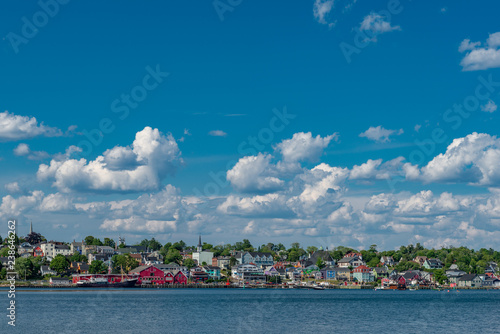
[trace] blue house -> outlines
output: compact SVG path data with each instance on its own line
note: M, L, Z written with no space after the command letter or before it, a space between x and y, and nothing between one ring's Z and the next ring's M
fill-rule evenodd
M323 279L335 280L336 278L336 271L334 267L326 267L321 270L321 271Z

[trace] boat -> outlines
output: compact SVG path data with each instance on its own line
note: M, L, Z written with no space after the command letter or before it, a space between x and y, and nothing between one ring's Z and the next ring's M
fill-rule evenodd
M92 277L88 280L82 280L77 282L76 285L78 287L102 288L125 288L134 287L139 279L133 278L135 279L124 279L120 282L112 283L109 282L107 277Z

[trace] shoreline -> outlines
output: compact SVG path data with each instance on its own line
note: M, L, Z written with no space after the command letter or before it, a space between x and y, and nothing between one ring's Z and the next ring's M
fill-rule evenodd
M256 289L289 290L311 290L313 289L300 289L291 287L279 286L248 286L244 287L231 285L227 286L213 285L189 284L188 285L181 284L177 285L151 286L140 286L125 288L115 288L111 287L101 288L83 288L72 285L68 286L52 286L42 285L16 286L16 291L41 289L54 290L90 291L109 290L115 290L120 291L124 290L157 289ZM366 290L389 291L412 291L409 289L404 290L392 289L376 289L372 286L325 286L325 290ZM457 291L464 290L479 291L483 290L487 291L492 290L500 290L500 288L476 287L462 287L455 290L453 288L445 287L439 288L418 288L413 291L424 290L427 291ZM4 285L0 285L0 290L8 290L10 286Z

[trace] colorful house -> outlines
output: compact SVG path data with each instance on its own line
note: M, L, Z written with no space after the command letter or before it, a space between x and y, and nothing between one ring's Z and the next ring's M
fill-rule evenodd
M138 284L166 284L165 276L165 272L153 265L148 265L146 266L141 266L136 268L129 273L132 274L138 274L139 276L138 280ZM168 282L171 283L172 281ZM173 274L172 277L173 280Z
M361 265L353 269L353 278L358 282L372 282L374 281L374 277L371 273L371 269L365 265Z
M336 272L335 268L331 267L326 267L321 270L323 280L324 279L331 280L335 280L336 278Z
M179 270L174 276L174 283L177 284L187 284L188 282L188 278L185 272Z
M277 269L273 266L269 266L264 270L264 274L267 276L271 276L272 277L277 276L281 275L280 274Z
M383 267L375 267L377 268L373 268L372 274L373 274L375 279L382 278L387 278L389 275L387 268Z
M42 248L39 246L35 246L33 251L33 255L36 257L43 257L44 255Z
M187 277L183 272L179 270L178 272L174 274L174 284L187 284Z
M202 269L209 275L211 279L219 280L221 277L221 269L217 266L203 266Z

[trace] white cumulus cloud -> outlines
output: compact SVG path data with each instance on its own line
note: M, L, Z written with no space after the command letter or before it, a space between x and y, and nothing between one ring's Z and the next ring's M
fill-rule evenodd
M387 19L387 18L377 13L370 13L369 15L365 16L363 20L360 25L360 31L367 31L371 32L373 36L371 39L373 41L377 41L377 37L375 36L385 33L397 30L401 30L400 26L392 26L391 23Z
M275 168L270 161L272 157L271 155L259 153L257 156L249 156L241 158L231 170L227 171L227 179L233 187L243 192L266 192L278 190L283 186L284 182L274 175L276 174Z
M403 129L398 130L394 130L386 129L381 126L376 126L378 127L371 127L367 130L359 135L359 137L364 137L373 141L384 143L382 142L389 142L390 140L390 136L395 135L400 135L404 133Z
M0 141L12 141L32 138L38 136L54 137L55 136L62 136L63 134L61 130L57 128L47 126L42 123L39 124L35 117L23 116L13 114L7 111L0 113Z
M164 135L157 129L147 127L138 133L131 147L116 147L106 152L91 162L83 158L79 160L73 159L53 160L48 164L41 164L36 175L40 181L53 181L53 186L63 192L79 191L88 192L125 192L150 190L159 188L162 180L169 174L173 174L181 161L179 149L175 140L170 134Z
M311 132L304 133L304 132L294 133L293 138L284 140L275 147L281 153L285 162L289 162L308 161L315 162L320 158L323 153L323 151L329 144L332 140L336 140L338 137L337 133L323 137L319 135L315 137L312 136Z
M496 111L497 110L497 106L495 102L491 100L489 100L485 105L481 106L481 110L485 112L489 112L492 113Z
M480 48L481 42L472 42L468 39L463 40L459 48L459 52L464 52L468 51L460 63L463 71L468 71L483 70L500 67L500 32L495 32L497 33L490 34L484 46Z

